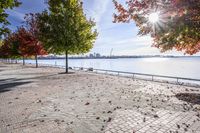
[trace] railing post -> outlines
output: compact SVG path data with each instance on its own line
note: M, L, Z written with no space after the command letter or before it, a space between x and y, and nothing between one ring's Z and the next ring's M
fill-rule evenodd
M133 79L135 79L135 75L133 73Z
M177 84L179 84L179 79L177 77Z
M152 81L154 81L154 76L152 74Z

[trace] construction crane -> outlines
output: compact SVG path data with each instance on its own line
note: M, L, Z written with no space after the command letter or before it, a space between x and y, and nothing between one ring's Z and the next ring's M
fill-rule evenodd
M113 51L113 47L110 52L110 58L111 58Z

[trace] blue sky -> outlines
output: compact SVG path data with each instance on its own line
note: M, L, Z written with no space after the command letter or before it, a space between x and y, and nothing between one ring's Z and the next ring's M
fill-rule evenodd
M84 11L88 17L94 18L97 24L96 28L98 29L99 35L94 45L94 48L89 52L91 53L95 53L93 52L99 53L105 55L109 55L112 48L113 50L113 55L156 55L161 54L157 48L155 48L151 47L152 41L151 37L147 36L143 36L141 37L137 35L138 30L134 23L122 24L117 23L117 24L112 22L113 18L113 13L115 12L114 7L112 0L83 0L84 4ZM18 26L22 25L24 14L29 13L33 13L40 12L46 8L48 6L44 4L44 0L20 0L23 4L19 7L14 9L15 10L9 10L7 11L10 15L8 19L11 23L12 25L9 27L14 30L15 30L17 26ZM182 53L173 51L169 51L171 52L164 53L164 55L183 55ZM125 0L118 0L122 2Z

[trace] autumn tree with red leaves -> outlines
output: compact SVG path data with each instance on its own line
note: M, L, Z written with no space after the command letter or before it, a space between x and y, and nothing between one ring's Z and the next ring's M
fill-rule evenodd
M11 54L10 52L10 48L9 45L5 45L4 41L3 43L4 43L0 48L0 58L9 58Z
M19 51L19 42L17 38L15 33L10 33L12 34L8 34L8 35L2 42L2 46L0 48L0 57L3 58L19 58L21 55Z
M200 0L126 0L126 6L119 3L115 0L113 0L116 8L117 12L114 16L114 22L118 22L127 23L131 21L134 21L139 29L139 35L145 35L149 34L153 37L154 41L153 46L158 48L163 52L174 49L174 48L179 51L183 51L185 54L189 54L191 55L196 53L200 51ZM158 19L157 21L153 22L150 21L150 17L152 19Z
M20 28L19 28L17 33L17 37L20 43L19 48L19 50L22 56L24 57L28 57L35 56L36 62L36 68L38 67L38 63L37 58L38 55L46 55L47 53L43 47L40 41L38 41L38 39L30 32L23 27L22 27Z
M46 55L47 53L47 52L44 48L42 43L39 41L38 36L39 29L38 28L38 14L34 14L30 13L25 16L26 29L24 28L21 29L22 31L21 35L22 35L24 34L23 33L27 34L23 37L21 36L23 41L24 44L28 43L29 45L26 50L28 51L24 52L30 55L34 55L36 60L36 69L38 66L38 55Z
M23 64L25 64L24 59L25 57L29 57L34 56L36 60L36 69L38 66L38 55L46 55L47 53L42 44L37 37L37 33L38 29L37 28L37 24L36 15L32 14L30 14L25 16L26 22L26 29L25 27L21 27L15 32L11 34L10 34L5 38L3 46L0 49L0 51L1 55L5 55L1 57L6 57L6 58L18 56L22 56L23 58Z

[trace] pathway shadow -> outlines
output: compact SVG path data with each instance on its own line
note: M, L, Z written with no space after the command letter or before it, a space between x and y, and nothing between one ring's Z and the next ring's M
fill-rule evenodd
M200 94L194 93L178 93L180 94L176 94L176 97L180 100L188 102L193 104L197 104L200 105Z
M17 80L14 78L8 78L6 79L0 79L0 83L3 82L11 80Z
M27 78L22 78L16 79L18 78L12 78L0 79L0 93L7 92L7 91L11 91L14 87L22 85L31 83L35 82L34 80L36 79L41 80L39 79L44 79L50 77L52 77L59 74L50 74L52 75L38 76Z
M8 83L0 84L0 93L7 92L7 91L11 91L13 87L14 87L26 84L33 83L29 81L25 82L18 82Z

